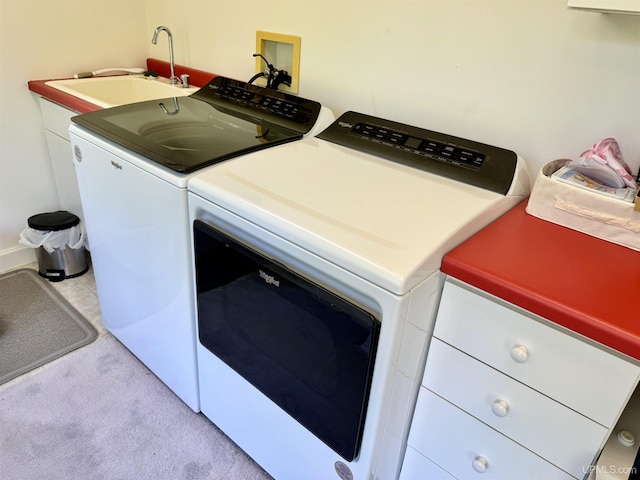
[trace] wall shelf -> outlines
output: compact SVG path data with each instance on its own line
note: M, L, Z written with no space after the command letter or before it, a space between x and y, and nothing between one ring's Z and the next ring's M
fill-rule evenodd
M571 8L604 13L627 14L640 15L640 0L568 0L568 7Z

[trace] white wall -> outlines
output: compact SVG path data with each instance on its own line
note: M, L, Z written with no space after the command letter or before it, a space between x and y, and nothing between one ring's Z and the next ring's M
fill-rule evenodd
M36 103L26 88L26 80L69 75L77 71L142 63L146 56L168 59L165 36L155 45L149 42L155 26L166 25L173 31L176 63L247 80L254 72L255 30L298 35L302 37L300 95L320 101L338 113L355 110L516 150L526 158L534 174L549 159L575 157L602 137L617 137L625 158L635 172L640 164L640 17L608 15L568 10L565 0L221 0L41 0L0 0L0 60L2 69L0 83L0 271L3 253L17 246L16 239L28 215L55 208L55 191L48 163Z
M68 77L80 71L88 71L109 66L143 66L151 36L147 38L145 8L143 0L0 0L0 271L31 261L33 251L19 248L17 239L29 216L59 208L57 195L48 157L37 99L27 88L28 80Z
M354 110L515 149L527 158L534 172L551 159L576 156L605 136L615 136L621 145L625 158L635 171L640 163L640 16L607 15L569 10L565 0L367 0L317 1L313 0L201 1L174 1L146 0L149 32L156 24L166 24L174 31L177 62L247 80L253 73L256 29L298 35L302 37L300 95L319 100L337 113Z

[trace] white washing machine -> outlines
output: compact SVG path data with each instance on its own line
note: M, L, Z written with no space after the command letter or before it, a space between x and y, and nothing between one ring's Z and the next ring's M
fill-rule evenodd
M349 111L318 136L245 156L200 173L190 179L188 201L192 231L198 334L197 348L202 412L276 479L390 480L398 477L444 276L439 269L444 254L528 196L529 180L523 160L512 151Z
M186 184L196 171L242 154L297 140L320 131L334 119L333 114L317 102L218 76L191 96L149 101L93 112L73 118L70 133L83 209L104 326L195 412L200 410L197 373L195 325Z

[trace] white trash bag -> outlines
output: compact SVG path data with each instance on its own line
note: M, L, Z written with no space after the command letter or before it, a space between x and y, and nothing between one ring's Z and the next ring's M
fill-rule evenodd
M62 230L53 231L43 230L39 230L29 227L25 228L20 234L19 243L24 246L32 248L36 248L43 247L49 253L66 246L72 249L80 249L86 247L86 232L81 221L78 225Z

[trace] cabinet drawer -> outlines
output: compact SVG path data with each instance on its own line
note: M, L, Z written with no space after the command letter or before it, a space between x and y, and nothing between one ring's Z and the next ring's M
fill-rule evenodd
M399 480L455 480L455 478L450 475L414 449L409 446L406 451Z
M515 479L526 480L575 480L571 476L469 415L423 387L421 387L408 442L410 446L459 480L478 479L511 480ZM482 473L475 470L483 465L483 459L487 470Z
M607 427L611 427L637 382L639 367L589 343L550 326L541 319L507 303L477 293L447 281L445 285L435 325L435 336L489 365L572 408Z
M68 130L71 121L71 117L78 115L78 113L40 97L40 105L45 129L48 130L69 141L70 140Z
M608 432L607 428L574 411L438 340L433 338L429 351L423 385L448 401L564 470L579 478L583 476L585 470L591 463L604 442Z

